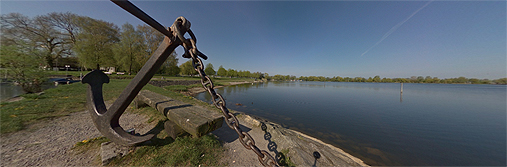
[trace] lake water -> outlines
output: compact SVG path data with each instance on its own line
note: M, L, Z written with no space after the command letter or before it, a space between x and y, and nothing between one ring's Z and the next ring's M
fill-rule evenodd
M25 93L21 87L13 84L12 82L1 82L0 85L0 101L6 100L20 95ZM46 83L42 85L42 89L45 89L54 88L53 80L59 79L61 78L52 78Z
M1 84L0 82L0 100L5 100L19 95L24 93L24 92L20 86L16 86L11 83L2 82Z
M457 165L462 166L506 166L506 99L506 85L423 84L404 84L402 96L399 83L354 83L332 82L268 82L261 83L238 85L217 89L226 99L228 108L261 117L315 137L340 148L361 159L370 165L408 165L449 166ZM195 98L210 102L210 96L206 93L200 93ZM241 102L242 106L234 105Z

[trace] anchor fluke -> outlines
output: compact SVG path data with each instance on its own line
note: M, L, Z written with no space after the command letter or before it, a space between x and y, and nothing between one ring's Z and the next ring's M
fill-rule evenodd
M87 98L87 104L88 110L91 116L94 123L99 131L106 137L112 141L118 144L128 146L132 146L139 143L149 140L154 137L154 134L149 134L141 136L133 135L126 132L119 124L119 119L121 115L124 111L107 110L103 99L102 90L102 85L105 83L109 83L109 77L100 70L95 70L83 76L82 83L88 83Z

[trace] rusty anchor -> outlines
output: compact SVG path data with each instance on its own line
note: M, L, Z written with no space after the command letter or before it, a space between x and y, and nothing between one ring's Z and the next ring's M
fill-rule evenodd
M170 54L174 51L177 46L182 45L182 41L170 32L178 31L184 34L190 27L190 23L183 17L178 17L172 26L168 29L166 29L152 18L128 1L122 1L112 1L116 4L154 28L166 36L155 52L123 91L112 105L107 109L103 99L102 89L103 83L109 83L109 77L100 70L95 70L85 75L81 82L88 84L87 95L87 104L88 110L97 129L106 137L117 144L126 146L130 146L147 141L154 137L154 134L138 135L133 135L125 131L119 124L119 118L124 112L140 91L150 80L161 66ZM202 54L203 59L207 59Z

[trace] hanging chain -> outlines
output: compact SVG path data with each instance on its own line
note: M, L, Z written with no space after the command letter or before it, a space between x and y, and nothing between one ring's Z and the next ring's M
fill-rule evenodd
M192 64L194 68L199 74L201 78L201 83L204 89L211 95L213 104L215 105L215 107L221 110L224 116L227 125L232 129L236 131L239 137L240 142L246 149L251 150L258 155L258 159L262 165L267 166L278 166L275 159L268 152L264 150L260 150L255 144L254 140L247 132L243 131L239 126L240 125L238 120L234 114L229 112L226 106L226 102L221 94L215 92L213 83L211 79L205 74L204 70L204 66L200 58L207 59L207 58L204 54L197 50L196 43L196 39L193 33L190 29L190 22L183 17L179 17L176 21L171 28L175 37L176 37L181 41L185 51L182 57L188 58L192 58ZM181 28L185 28L190 36L190 39L185 39L182 33Z

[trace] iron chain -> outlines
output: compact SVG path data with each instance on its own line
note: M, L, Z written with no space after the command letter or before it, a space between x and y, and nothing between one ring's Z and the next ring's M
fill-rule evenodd
M236 131L239 137L240 142L246 149L251 150L256 153L261 164L265 166L278 166L274 157L270 155L267 151L261 150L256 146L253 138L246 132L241 130L240 125L238 120L234 114L230 113L226 106L226 102L221 94L215 92L213 83L211 79L205 74L204 70L204 66L200 57L206 60L207 58L204 54L197 50L196 43L196 39L194 34L190 29L190 22L183 17L178 17L175 23L171 29L174 33L173 36L178 38L182 42L185 52L183 56L185 58L191 58L193 67L198 73L201 78L201 83L204 89L211 95L213 104L215 105L215 107L221 110L224 116L227 125L232 129ZM184 38L183 30L186 30L189 34L191 38L189 39Z

